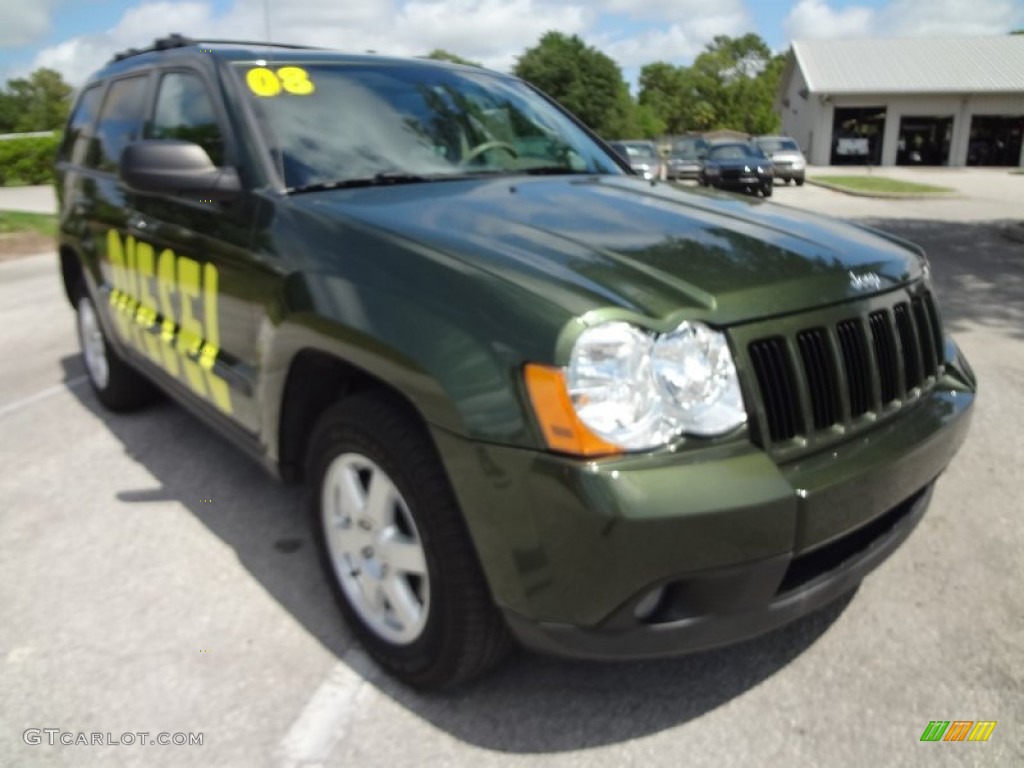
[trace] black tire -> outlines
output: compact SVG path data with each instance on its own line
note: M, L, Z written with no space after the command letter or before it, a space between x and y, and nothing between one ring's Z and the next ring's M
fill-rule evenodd
M115 412L126 412L136 410L146 406L158 399L159 393L154 385L122 359L111 345L102 327L95 304L84 285L80 283L76 290L76 324L88 380L99 401L108 409ZM87 349L87 336L92 337L93 351ZM102 349L103 363L98 363L96 355ZM103 364L107 370L103 376Z
M789 186L792 180L790 177L788 177L784 179L786 186Z
M416 689L446 688L477 677L504 658L514 645L501 615L495 607L455 497L429 436L426 436L408 406L382 392L359 393L331 407L322 415L313 432L308 456L308 476L312 484L311 522L320 558L339 607L354 634L382 668ZM359 483L377 482L379 476L398 492L397 501L390 496L389 506L396 522L388 532L374 523L375 515L367 506L354 512L360 516L354 525L353 505L334 501L334 510L343 509L335 520L338 528L328 531L327 518L336 513L324 501L329 476L352 471ZM383 636L388 626L374 628L374 620L387 624L382 617L364 616L365 611L401 613L394 608L383 581L389 580L393 588L409 589L419 601L419 633L397 640ZM385 547L396 535L419 546L425 563L426 577L399 576L403 569L389 562ZM369 543L354 558L338 544L338 530L343 536L365 536ZM369 460L371 481L352 468L360 458ZM375 605L368 605L363 596L376 589ZM403 532L395 534L400 514L406 521ZM333 496L339 486L332 479L329 493ZM348 571L346 588L338 569ZM397 579L406 579L399 587L393 586ZM369 485L360 490L369 498Z
M760 189L763 196L767 198L772 196L773 192L773 186L770 182L769 184L762 185Z
M804 185L805 181L804 177L800 177L795 179L795 182L798 187Z

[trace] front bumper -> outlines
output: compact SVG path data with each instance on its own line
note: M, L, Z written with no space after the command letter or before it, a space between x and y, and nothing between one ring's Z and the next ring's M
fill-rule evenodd
M495 599L515 634L528 647L562 655L589 658L645 658L718 646L757 635L819 608L850 589L897 548L925 512L934 482L966 437L974 394L961 377L949 376L896 417L837 446L781 464L745 440L710 448L586 462L549 454L477 443L434 431ZM637 609L655 590L663 590L661 600L638 618Z
M805 177L805 167L796 168L791 166L785 166L775 165L774 177L777 179L786 180L803 180Z
M674 180L684 180L682 179L696 180L700 178L701 174L701 170L700 166L686 166L674 167L670 165L667 171L667 178Z
M727 175L723 175L716 176L709 176L708 179L712 185L725 189L746 189L759 188L763 186L767 186L773 183L773 176L755 174Z

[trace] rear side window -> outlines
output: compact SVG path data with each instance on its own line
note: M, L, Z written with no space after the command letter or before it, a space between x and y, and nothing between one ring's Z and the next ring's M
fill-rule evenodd
M68 126L65 132L59 154L59 160L69 160L76 164L81 163L84 157L89 138L89 133L94 122L99 105L102 91L99 85L90 87L82 92L69 119Z
M187 140L198 144L205 149L215 165L222 166L224 161L224 140L216 118L213 102L202 79L195 74L180 72L170 72L161 77L153 119L147 125L146 138Z
M95 139L91 142L85 164L105 171L117 173L121 153L126 146L137 138L145 108L146 76L139 76L119 80L112 82L105 98L96 131Z

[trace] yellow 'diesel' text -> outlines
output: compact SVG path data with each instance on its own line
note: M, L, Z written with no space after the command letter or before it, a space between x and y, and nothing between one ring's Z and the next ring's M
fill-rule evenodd
M115 228L107 231L107 252L110 264L112 288L110 302L116 327L122 340L226 413L233 412L228 384L214 369L219 350L218 299L218 272L215 265L176 255L172 249L165 248L157 255L152 245L128 235L123 241Z

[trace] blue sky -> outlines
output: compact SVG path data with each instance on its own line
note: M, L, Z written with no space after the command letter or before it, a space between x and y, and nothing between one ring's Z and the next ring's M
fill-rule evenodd
M357 0L269 0L274 40L416 56L439 46L499 69L510 69L516 56L550 28L578 34L616 59L632 81L641 65L656 59L688 64L715 34L759 33L774 50L784 50L792 39L879 36L946 36L1000 34L1024 26L1024 0ZM153 38L175 30L198 37L264 38L263 0L27 0L0 0L0 81L44 65L59 69L72 83L80 81L118 49L150 43Z

